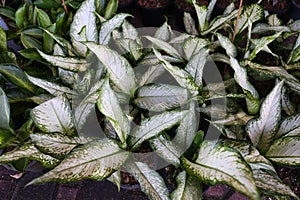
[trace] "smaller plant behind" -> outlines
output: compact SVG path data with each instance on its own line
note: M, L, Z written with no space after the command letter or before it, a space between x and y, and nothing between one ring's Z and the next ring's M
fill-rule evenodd
M0 163L14 163L22 160L37 160L51 170L43 175L31 181L28 185L54 181L65 183L86 179L102 180L107 179L113 181L119 188L121 183L121 171L128 171L139 181L142 191L151 199L201 199L203 184L225 183L252 199L259 199L264 195L274 196L278 198L291 197L299 199L278 177L273 164L294 167L300 167L299 137L300 116L291 96L300 94L300 82L293 74L299 70L299 34L295 30L296 22L284 27L275 15L268 16L265 20L263 9L257 4L244 7L235 32L234 29L238 12L232 4L226 9L224 14L210 20L214 1L207 7L198 5L194 2L199 22L196 26L189 14L185 14L185 26L189 34L176 35L167 23L162 26L152 35L143 36L126 19L129 14L118 14L106 19L97 13L96 0L85 0L74 14L70 29L70 39L64 38L39 26L37 29L44 31L53 41L53 51L27 46L25 50L35 52L26 58L45 63L54 73L49 79L24 72L17 62L8 63L3 62L0 66L2 85L0 92L1 109L0 122L2 147L11 147L0 158ZM138 159L133 155L142 151L144 144L150 145L151 149L166 162L177 168L176 175L177 186L171 194L162 177L149 164ZM11 106L13 99L9 94L10 87L25 92L26 96L21 99L36 103L28 114L28 121L16 131L12 123L15 119L11 115ZM204 74L210 59L215 62L224 64L227 73L220 82L206 83ZM297 36L296 42L289 49L290 54L285 58L274 53L271 44L281 45L284 37ZM210 131L199 129L199 114L207 120L219 137L209 141ZM252 84L254 79L264 82L272 80L274 87L264 95ZM279 64L275 66L268 66L255 60L265 51ZM96 114L101 127L96 131L89 128L89 116ZM216 99L226 99L226 107L212 101ZM164 83L159 77L169 77ZM1 48L6 49L6 43L2 43ZM6 38L3 30L0 36Z

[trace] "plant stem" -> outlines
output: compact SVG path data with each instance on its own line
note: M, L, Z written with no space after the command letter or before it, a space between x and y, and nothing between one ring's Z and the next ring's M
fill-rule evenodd
M65 0L60 0L62 1L65 12L68 14L68 10L66 5Z
M232 42L234 42L237 30L238 26L238 22L241 14L242 4L243 4L243 0L240 0L239 8L237 17L236 22L234 29L234 34L233 35Z

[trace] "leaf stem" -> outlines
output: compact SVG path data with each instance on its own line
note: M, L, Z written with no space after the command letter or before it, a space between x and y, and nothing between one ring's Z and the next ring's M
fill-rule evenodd
M68 10L66 5L65 0L61 0L63 4L64 9L66 13L67 14L68 14Z
M241 14L242 4L243 4L243 0L240 0L239 8L237 17L236 22L234 29L234 34L233 35L232 42L234 42L237 30L238 26L238 22Z

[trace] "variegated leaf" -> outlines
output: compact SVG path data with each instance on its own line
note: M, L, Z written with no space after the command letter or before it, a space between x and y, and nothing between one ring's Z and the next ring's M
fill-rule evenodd
M71 109L70 105L68 101L65 97L61 96L59 96L52 99L41 104L33 109L32 110L31 114L33 121L34 119L35 124L40 130L48 133L59 132L68 135L73 135L74 133L74 125L72 120Z
M5 93L1 87L0 88L0 111L1 109L0 118L0 129L1 129L9 130L10 128L10 124L9 126L10 120L10 105L7 97Z
M45 154L41 153L34 145L35 144L26 144L22 146L19 149L8 152L0 156L0 163L9 163L24 158L28 158L32 160L36 160L40 162L46 167L50 168L55 166L61 161L57 159Z
M19 87L19 88L29 92L34 93L36 92L37 87L29 81L25 74L18 66L11 64L0 64L0 74L2 75L9 81L15 85Z
M287 118L282 121L276 134L276 138L278 138L284 136L299 136L300 138L300 114L296 114L298 115L291 116Z
M203 80L202 82L203 77L203 73L204 67L207 61L209 54L209 50L203 48L191 57L187 64L185 68L186 70L193 78L198 87L202 87L203 85Z
M219 29L223 27L224 25L224 24L237 17L238 11L239 10L234 10L234 11L229 14L230 15L223 16L219 16L214 19L209 25L209 26L205 31L201 32L201 35L205 35L209 33L214 32Z
M131 39L135 41L136 41L137 44L141 45L142 43L141 44L141 39L139 33L135 27L129 22L126 20L125 19L122 25L122 37L124 38Z
M292 32L292 30L287 26L272 26L265 23L259 23L255 24L254 28L253 28L251 33L259 34L264 33L270 31L281 32L279 31L286 32Z
M162 64L158 64L154 65L148 66L146 65L145 67L143 66L139 66L134 68L137 79L138 77L138 82L139 86L142 86L147 84L152 83L158 78L165 72L165 70ZM147 68L145 72L143 74L139 75L138 74L138 70L140 69L142 70L144 68Z
M123 57L116 52L107 47L103 45L98 45L94 43L86 43L87 47L94 53L95 53L99 60L102 62L104 66L107 70L110 78L117 87L121 89L124 93L132 95L133 94L136 87L136 80L134 72L129 62Z
M183 43L183 48L186 60L190 60L192 56L198 53L198 52L209 44L209 42L208 40L196 37L188 37Z
M282 104L282 110L284 110L289 116L295 114L296 112L296 108L295 104L292 100L289 95L289 91L285 88L287 87L283 87L281 100Z
M157 135L164 130L170 128L175 125L178 124L187 113L187 111L173 111L171 112L164 112L164 113L152 116L150 119L144 119L139 126L135 127L136 128L132 131L131 136L129 141L129 145L134 149L138 147L144 141Z
M102 86L100 92L99 97L97 101L97 105L100 111L101 112L105 115L110 122L114 128L119 138L124 145L125 143L130 131L130 123L128 119L124 113L120 105L117 97L112 89L110 88L108 79L106 79L106 80Z
M206 6L199 6L199 4L197 4L196 0L194 0L192 1L196 11L199 24L200 32L203 32L207 27L207 23L206 18L208 10Z
M143 55L142 48L143 47L134 40L126 38L122 38L115 40L116 45L122 50L121 54L131 53L130 54L133 58L136 61L140 59Z
M188 106L188 112L184 117L181 122L178 128L175 136L172 141L177 147L177 150L181 156L188 148L189 148L192 143L197 131L199 119L196 117L199 117L196 112L196 105L194 101L191 101Z
M33 133L35 134L30 134L31 139L34 143L35 145L40 151L53 156L53 157L60 158L70 153L72 149L81 144L85 144L91 142L93 138L77 137L70 137L57 133L51 134L37 133Z
M189 200L202 199L202 187L201 183L199 179L193 176L187 174L186 171L183 171L176 176L177 188L172 192L171 197L172 200Z
M282 81L275 86L271 92L266 98L262 104L260 112L260 118L252 120L246 125L246 131L250 137L251 141L255 147L265 153L269 148L272 141L275 136L277 128L281 115L281 93L284 81Z
M63 69L75 72L80 71L85 71L89 64L85 59L83 59L72 57L58 56L48 55L39 50L37 50L41 57L47 61L48 62L55 66L57 66Z
M200 148L198 156L195 162L189 162L184 156L181 160L184 167L189 173L196 176L202 180L211 184L215 184L221 182L225 183L231 186L239 192L244 194L251 199L256 200L260 199L259 193L255 185L254 180L252 176L252 171L239 153L231 148L216 144L213 142L203 142Z
M266 157L272 161L276 163L281 165L285 165L293 167L299 167L300 165L300 137L298 136L290 136L292 137L285 136L287 137L282 137L274 141L271 145L266 154Z
M181 59L181 56L179 52L172 46L168 43L162 40L149 36L145 36L145 38L149 40L151 42L152 42L155 48L158 48L158 50L163 50L170 55L176 58Z
M94 13L96 11L95 0L85 0L81 5L74 16L72 23L70 27L70 35L73 45L80 54L81 56L85 57L86 53L87 53L87 49L85 45L80 42L84 42L88 41L93 42L98 42L98 34L96 21L96 17Z
M289 187L283 183L277 175L275 169L270 161L261 155L259 151L246 141L230 140L226 140L222 142L225 145L235 149L240 152L251 168L252 170L254 179L257 187L262 191L267 194L276 195L283 195L296 196Z
M232 43L228 37L226 37L219 33L216 33L216 34L218 38L218 40L223 48L225 49L228 56L232 57L236 57L237 55L237 50L233 43Z
M115 172L109 177L106 179L108 180L115 184L117 186L118 190L119 191L120 191L121 183L121 174L120 170L119 170Z
M126 17L131 16L128 14L121 13L114 16L114 17L107 21L102 24L101 27L99 34L99 44L107 45L111 38L111 34L115 29L120 27L124 21Z
M146 85L139 88L137 91L136 99L134 99L134 103L138 106L144 109L152 111L156 111L158 112L172 109L180 106L188 100L188 90L184 88L178 86L165 84L149 84L151 85Z
M300 57L300 34L299 34L297 39L295 43L292 51L289 57L288 62L289 63L293 63L299 61Z
M180 86L188 89L191 93L196 94L198 93L198 87L194 81L192 76L186 71L176 66L172 66L169 62L164 59L161 54L154 49L153 49L155 54L160 61L162 62L165 69L171 73Z
M150 141L151 146L154 151L162 158L167 162L173 165L178 167L180 166L180 162L179 158L181 155L179 151L178 150L178 146L172 141L170 141L165 138L161 135L160 136L151 140Z
M165 23L156 30L154 37L156 38L167 42L168 41L172 38L173 34L174 34L170 25L169 26L167 20Z
M257 21L258 21L264 18L264 12L263 8L259 5L255 4L252 4L252 5L244 7L244 8L240 17L238 20L237 30L237 34L241 34L243 30L245 30L251 23L251 25Z
M132 162L128 164L127 168L132 175L139 181L142 190L150 199L157 200L169 200L169 192L162 177L155 171L151 169L145 164L141 162Z
M276 39L280 36L282 32L279 32L275 34L270 36L266 36L261 38L257 40L256 40L255 44L255 48L254 49L250 55L249 60L253 60L259 52L265 48L265 47Z
M76 95L70 88L60 85L59 85L55 83L31 76L27 74L26 77L27 75L28 80L29 80L35 85L45 90L54 96L64 95L64 94L68 96L69 97L73 97L71 96Z
M84 179L89 179L100 180L104 179L108 177L115 171L119 169L126 161L130 153L119 148L117 144L112 141L108 140L97 140L90 143L80 146L73 150L69 156L64 159L61 163L52 170L41 176L33 180L26 185L37 184L52 181L63 182L63 183L67 182L76 181Z
M184 12L183 20L185 29L188 34L194 35L198 35L198 33L195 22L190 13L186 12Z

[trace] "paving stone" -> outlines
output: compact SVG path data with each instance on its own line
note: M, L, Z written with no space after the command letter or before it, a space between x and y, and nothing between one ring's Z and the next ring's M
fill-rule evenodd
M11 200L52 200L55 189L56 184L54 183L47 183L40 185L33 185L26 187L25 186L27 183L38 176L39 176L43 173L39 173L27 172L17 181L17 184L13 193Z
M224 184L217 184L217 185L209 187L203 194L203 198L207 200L220 200L227 199L227 197L231 195L233 191L232 188Z
M228 200L251 200L249 198L237 192L234 192L236 193L232 194Z
M0 178L0 199L3 200L10 200L11 198L14 187L14 185L15 185L13 180L1 180Z
M57 194L55 200L76 200L76 198L78 194L78 191L81 189L78 187L73 187L66 185L59 185L57 190Z

